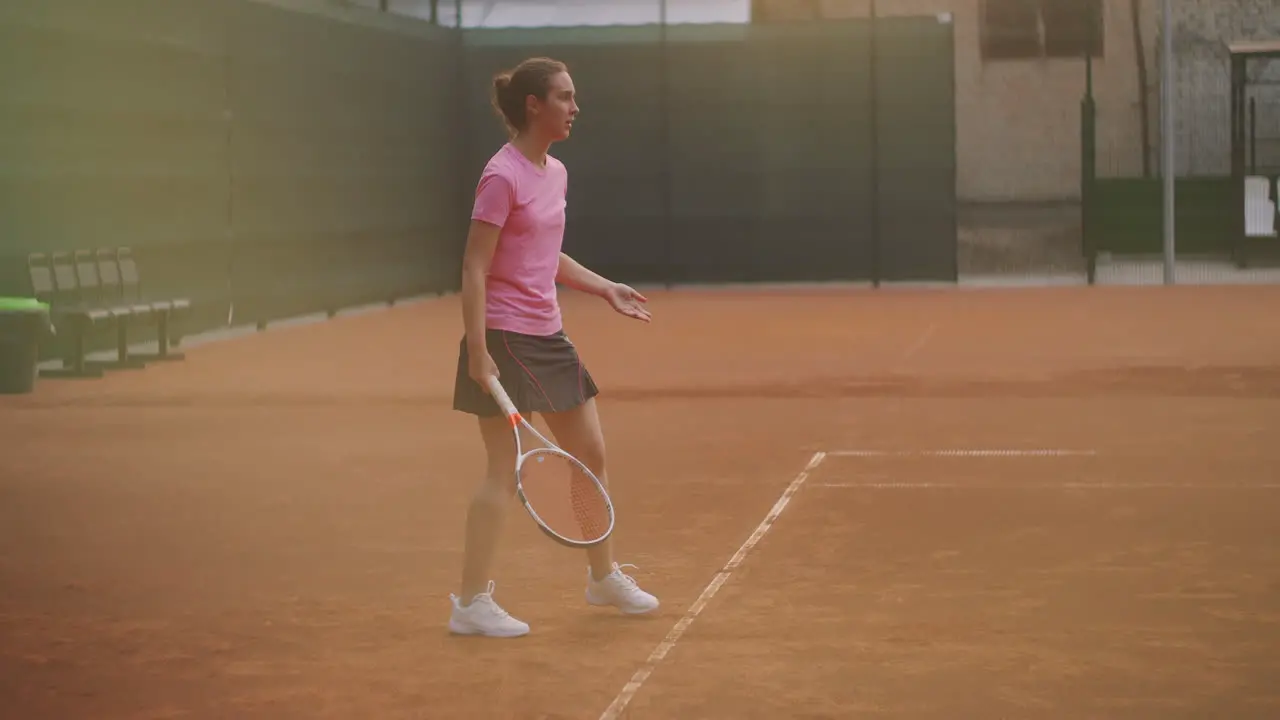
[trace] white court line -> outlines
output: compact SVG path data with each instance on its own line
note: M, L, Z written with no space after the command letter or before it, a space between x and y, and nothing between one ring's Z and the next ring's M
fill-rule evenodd
M1208 490L1231 489L1245 490L1254 489L1280 489L1280 483L1238 484L1170 483L1082 482L1070 482L1050 484L996 484L929 482L833 482L816 484L815 487L842 489L994 489L1023 490L1100 489L1193 489Z
M925 344L929 341L936 330L936 324L930 324L926 330L922 333L914 343L905 350L902 356L902 360L908 360L917 352L925 346Z
M782 512L813 471L822 463L828 453L816 452L807 465L792 481L766 516L728 562L714 577L700 595L649 656L643 665L632 677L600 717L600 720L617 720L624 709L644 683L718 591L728 580L733 572L771 528Z
M922 450L890 450L851 449L828 451L826 455L836 457L957 457L965 458L994 457L1014 458L1019 457L1075 457L1094 456L1098 454L1096 450L1050 449L944 449Z

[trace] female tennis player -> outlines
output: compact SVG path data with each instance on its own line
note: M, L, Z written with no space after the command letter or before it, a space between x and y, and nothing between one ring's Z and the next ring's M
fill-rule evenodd
M531 58L494 78L493 101L511 137L488 161L477 186L463 261L462 298L464 337L460 343L453 408L477 416L487 455L487 472L470 503L466 523L465 556L459 595L452 595L451 632L504 637L525 636L530 626L510 615L493 600L494 583L488 577L506 508L514 496L515 449L510 425L484 384L487 377L495 374L522 415L542 414L560 447L586 464L607 486L604 440L595 402L596 386L563 329L556 282L601 297L622 315L646 322L650 320L645 298L631 287L602 278L561 252L567 197L566 166L548 154L551 144L568 138L578 111L573 82L564 64L547 58ZM628 614L650 612L660 605L614 562L609 540L589 549L585 599L591 605L611 605Z

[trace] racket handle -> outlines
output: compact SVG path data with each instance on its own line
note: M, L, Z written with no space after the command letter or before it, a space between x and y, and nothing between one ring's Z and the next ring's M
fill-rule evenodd
M489 391L514 426L520 417L518 412L505 390L502 386L497 376L491 375L487 377L486 383Z

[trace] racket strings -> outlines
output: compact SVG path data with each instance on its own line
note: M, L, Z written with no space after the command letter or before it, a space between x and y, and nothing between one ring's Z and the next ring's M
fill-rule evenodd
M574 466L569 470L571 474L570 485L570 498L575 519L583 536L587 538L600 537L608 528L607 510L604 505L603 498L594 482Z
M611 515L607 499L594 479L575 462L561 455L552 453L539 453L528 458L522 465L520 476L521 487L526 500L544 526L554 533L572 541L587 542L600 538L609 531Z

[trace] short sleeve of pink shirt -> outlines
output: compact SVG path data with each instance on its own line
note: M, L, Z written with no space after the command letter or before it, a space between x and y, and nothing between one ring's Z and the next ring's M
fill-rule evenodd
M546 168L539 168L508 142L488 162L477 185L471 218L500 227L499 239L486 282L486 327L533 335L552 335L562 328L555 281L563 239L567 198L567 173L562 163L548 156Z
M505 225L513 203L514 189L510 179L500 173L486 172L481 178L477 187L472 215L472 219L479 220L501 227Z

